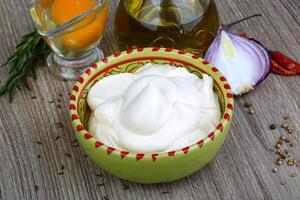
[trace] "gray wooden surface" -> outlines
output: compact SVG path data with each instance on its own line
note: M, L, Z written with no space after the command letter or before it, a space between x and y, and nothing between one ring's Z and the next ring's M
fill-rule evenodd
M253 92L236 99L235 117L229 136L217 157L202 170L187 178L173 183L154 185L142 185L128 182L118 179L96 167L84 154L80 147L75 148L72 144L74 137L70 126L67 108L68 96L73 83L60 81L53 78L46 68L39 68L38 73L38 80L32 83L32 91L17 91L13 105L9 104L6 98L0 98L0 199L123 199L170 199L174 200L191 199L254 199L276 199L280 200L288 199L300 200L300 168L283 166L275 175L271 171L274 165L275 155L270 150L279 136L286 133L280 129L272 131L267 127L272 123L281 123L283 115L287 113L291 116L291 123L295 125L296 131L292 137L295 142L295 146L290 152L300 161L300 76L289 78L271 75ZM236 19L256 13L263 12L265 17L249 21L237 26L234 31L242 30L247 32L261 41L270 49L279 49L294 58L300 60L300 0L221 0L217 2L222 23L228 23ZM0 21L0 61L2 64L12 51L19 38L33 28L28 12L29 0L0 0L0 7L1 14ZM117 49L113 35L113 13L118 0L111 0L111 15L106 34L101 46L107 56ZM251 101L255 110L255 115L249 115L244 106L245 101ZM0 71L0 79L2 84L9 71L5 68ZM287 175L296 171L299 177L291 178ZM281 180L287 180L288 184L284 186L280 185ZM61 136L58 140L54 140L57 136ZM62 170L64 175L58 175Z

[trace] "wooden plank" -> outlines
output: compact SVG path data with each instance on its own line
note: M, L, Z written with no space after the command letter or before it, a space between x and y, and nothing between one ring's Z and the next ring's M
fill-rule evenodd
M292 116L291 122L298 131L294 137L296 147L300 145L300 126L299 122L300 114L300 84L299 77L287 78L271 75L253 92L236 99L235 118L228 139L220 152L214 160L200 171L189 177L172 183L155 185L141 185L121 180L96 167L84 154L81 149L72 144L74 137L69 121L67 107L69 94L73 82L65 82L57 80L48 72L47 68L39 68L38 73L38 81L30 82L33 91L16 91L14 104L9 104L5 98L0 98L0 161L0 199L103 199L107 198L114 199L210 199L300 199L300 176L289 179L288 174L294 172L300 172L299 168L281 167L277 175L271 172L275 158L274 153L270 152L279 136L285 133L278 129L272 131L267 128L272 123L281 123L283 114L288 113ZM300 58L300 45L299 34L300 30L299 19L300 2L296 0L276 0L272 1L258 0L230 0L226 1L216 1L223 22L228 23L240 18L262 11L266 17L251 20L235 27L234 32L245 31L252 36L262 41L269 49L279 49L294 58ZM2 36L0 43L0 61L3 62L8 57L20 36L32 30L32 23L28 13L29 3L25 0L1 0L0 7L2 12L0 32ZM100 45L106 55L118 50L113 33L113 14L118 1L110 1L111 5L110 17L105 37ZM251 101L255 110L255 115L249 115L243 105L247 101ZM2 83L7 74L7 69L3 67L0 71L0 79ZM291 153L299 159L299 149L295 148ZM288 186L283 186L278 183L282 180L288 180ZM59 175L62 170L65 174ZM31 99L34 95L38 98ZM61 170L62 164L65 169ZM56 140L57 135L61 137Z

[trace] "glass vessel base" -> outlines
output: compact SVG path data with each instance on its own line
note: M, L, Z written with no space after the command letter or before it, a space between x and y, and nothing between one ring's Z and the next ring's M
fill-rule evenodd
M104 57L103 53L102 52L99 48L96 48L89 54L83 57L75 59L66 59L52 52L47 58L47 65L50 69L51 72L57 77L64 80L77 80L80 75L92 64L98 61Z

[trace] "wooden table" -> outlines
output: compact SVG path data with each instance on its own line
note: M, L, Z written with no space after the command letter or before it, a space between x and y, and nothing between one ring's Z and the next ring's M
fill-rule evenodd
M213 199L252 199L276 199L281 200L300 199L300 168L294 167L281 166L276 174L272 173L276 157L272 150L279 135L289 135L280 128L272 131L268 128L271 123L281 124L283 115L288 113L296 130L291 137L295 145L290 154L300 161L300 76L287 78L272 74L252 92L236 99L235 115L229 136L216 158L200 171L191 176L177 182L155 185L141 185L121 180L105 172L94 165L84 154L81 148L73 147L74 135L70 125L67 106L69 93L73 83L57 80L49 73L48 69L40 67L38 71L38 81L30 82L32 91L17 91L13 103L9 104L6 98L0 98L0 199L126 199L130 200L137 199ZM236 26L234 32L244 31L263 42L269 49L278 49L300 61L300 0L228 0L217 2L221 18L224 23L228 23L240 18L256 13L264 13L266 17L254 19ZM33 27L28 10L29 0L0 0L1 15L0 40L0 58L1 64L13 51L14 47L20 36L30 31ZM117 4L117 0L111 0L111 16L107 27L107 31L101 46L107 56L118 50L113 34L113 14ZM249 115L244 105L245 102L251 102L255 111L255 115ZM1 72L0 78L2 84L8 72L5 67ZM298 173L297 177L293 178L289 177L289 173ZM284 180L288 181L285 187L279 183Z

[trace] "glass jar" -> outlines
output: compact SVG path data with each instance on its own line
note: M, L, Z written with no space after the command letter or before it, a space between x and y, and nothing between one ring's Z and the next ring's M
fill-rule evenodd
M115 31L120 49L123 50L134 47L147 47L151 46L162 47L166 47L180 49L184 49L189 52L200 55L202 56L214 39L218 29L219 24L217 8L213 0L120 0L116 13L115 22Z
M108 17L109 5L109 0L31 0L31 5L30 12L35 25L39 34L43 36L46 41L53 51L47 58L47 64L49 68L57 77L68 80L75 80L92 64L96 62L103 57L102 51L98 47L104 33L105 25Z

